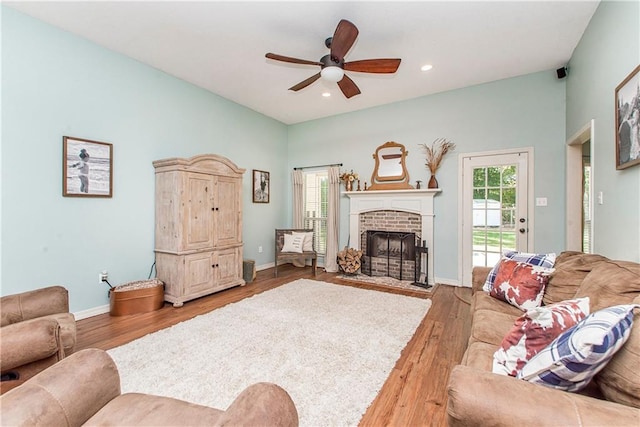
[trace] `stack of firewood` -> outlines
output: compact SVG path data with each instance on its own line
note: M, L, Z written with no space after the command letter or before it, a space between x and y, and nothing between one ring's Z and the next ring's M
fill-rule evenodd
M361 258L364 253L360 250L345 247L343 250L338 252L337 257L337 261L341 269L347 274L356 274L361 266Z

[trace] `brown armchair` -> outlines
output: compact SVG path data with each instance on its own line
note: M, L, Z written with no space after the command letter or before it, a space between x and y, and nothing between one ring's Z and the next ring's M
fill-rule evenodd
M138 425L155 426L228 426L233 425L287 427L298 426L298 415L293 401L285 390L273 383L256 383L243 390L226 410L222 410L167 397L138 393L121 394L120 377L115 363L105 351L96 348L81 350L37 375L20 386L0 396L0 406L2 410L2 425L43 426L119 425L134 426ZM189 381L183 377L180 381Z
M74 315L69 313L68 292L63 286L52 286L46 288L0 297L0 312L1 316L0 333L0 368L2 376L2 392L7 391L72 353L76 343L76 325Z

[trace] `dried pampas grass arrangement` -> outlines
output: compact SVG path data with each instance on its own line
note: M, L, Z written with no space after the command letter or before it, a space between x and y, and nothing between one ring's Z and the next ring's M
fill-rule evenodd
M433 177L440 166L444 157L449 151L452 151L456 148L454 143L444 138L437 138L430 146L425 143L423 144L419 144L423 149L425 153L426 165Z

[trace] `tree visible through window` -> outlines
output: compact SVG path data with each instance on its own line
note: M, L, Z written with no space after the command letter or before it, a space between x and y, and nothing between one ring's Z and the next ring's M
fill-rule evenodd
M304 227L308 229L313 229L315 237L315 251L319 254L325 255L326 251L327 227L328 203L328 170L310 171L304 173Z

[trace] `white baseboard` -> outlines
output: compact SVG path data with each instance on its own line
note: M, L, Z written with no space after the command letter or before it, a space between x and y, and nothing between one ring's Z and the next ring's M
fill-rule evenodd
M76 320L80 320L106 313L110 312L110 305L108 304L106 305L100 306L85 310L73 313Z
M445 278L436 277L435 279L436 283L441 284L460 287L469 287L464 285L463 285L457 280Z
M256 271L266 270L264 269L266 269L275 267L275 263L273 262L272 262L258 266L256 266Z

